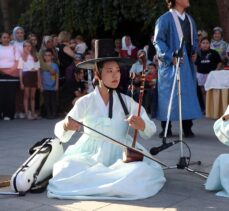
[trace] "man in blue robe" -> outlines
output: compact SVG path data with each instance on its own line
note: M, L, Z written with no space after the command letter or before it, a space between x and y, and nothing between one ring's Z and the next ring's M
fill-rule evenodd
M184 38L185 43L183 47L183 56L180 68L181 98L182 118L184 137L193 137L194 135L191 129L192 125L193 125L192 120L201 117L202 115L197 96L196 87L196 73L194 69L194 62L196 58L196 52L198 43L198 39L194 20L185 11L189 6L189 0L166 0L167 3L170 10L161 16L156 22L155 31L154 43L159 60L158 79L158 96L157 119L161 120L162 132L158 135L163 138L166 124L169 102L176 68L174 66L177 60L174 56L174 54L179 48L182 37ZM170 121L178 121L179 117L178 96L177 83L176 85L172 102ZM171 122L170 122L168 127L167 136L172 136L171 126Z

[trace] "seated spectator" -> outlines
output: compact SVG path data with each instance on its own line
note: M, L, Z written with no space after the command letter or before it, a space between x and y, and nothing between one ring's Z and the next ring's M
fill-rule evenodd
M228 45L228 43L223 40L223 29L220 27L215 27L213 30L213 36L210 46L211 49L216 50L219 54L224 65L225 63L226 65L226 52Z
M132 43L130 36L126 35L128 36L124 36L122 39L122 47L120 51L120 57L125 57L123 58L130 57L136 59L137 59L137 49Z
M148 66L145 79L145 89L143 103L148 114L150 114L150 117L153 118L156 116L156 112L157 94L157 73L157 68L156 64L152 63L151 62Z
M204 85L206 81L207 77L210 72L214 70L221 69L222 66L221 59L217 51L210 49L210 42L208 38L206 37L202 39L200 45L200 50L197 55L197 59L195 63L197 67L197 76L198 86L200 86L201 94L202 92L202 98L205 106L206 100L206 92L204 88Z
M134 100L138 102L139 100L140 89L141 81L141 74L143 70L143 68L142 59L140 59L140 55L143 53L146 58L146 54L145 51L141 49L142 50L139 50L137 54L138 58L138 59L131 67L130 71L130 75L132 79L132 86L130 86L128 91L127 94L133 97ZM148 60L147 59L146 65L148 65L152 62Z
M131 66L130 73L133 73L138 74L143 71L143 67L142 60L138 57L143 53L146 58L146 54L144 50L142 49L137 52L137 56L138 60ZM153 63L147 59L147 61L146 65L150 65L148 64Z

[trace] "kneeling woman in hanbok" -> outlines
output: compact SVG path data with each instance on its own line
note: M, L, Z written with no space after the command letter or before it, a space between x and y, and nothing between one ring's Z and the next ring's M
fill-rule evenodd
M125 163L122 159L124 149L117 145L111 142L106 138L84 127L84 133L76 143L68 148L62 158L53 166L53 178L49 181L48 190L48 197L52 198L67 199L88 199L131 200L147 198L158 193L163 186L165 182L163 171L159 164L145 157L142 161ZM155 123L150 120L144 108L142 108L141 115L137 117L138 104L128 96L121 94L116 90L120 81L120 66L124 63L128 63L128 59L115 58L113 55L114 49L112 40L96 40L96 59L90 60L79 64L77 67L89 69L96 64L96 73L99 79L99 84L92 93L80 98L75 104L64 120L56 124L55 129L56 136L63 142L67 142L75 132L80 129L80 124L67 117L70 117L102 133L127 145L131 145L133 139L128 134L128 127L139 130L139 134L145 139L149 139L156 131ZM137 143L136 147L147 153L146 149Z
M216 195L218 196L229 197L229 154L220 154L222 155L218 156L214 163L209 175L207 181L205 185L206 190L215 191L217 191ZM216 121L214 125L214 129L215 133L219 140L221 142L227 146L229 146L229 104L225 113L221 118Z

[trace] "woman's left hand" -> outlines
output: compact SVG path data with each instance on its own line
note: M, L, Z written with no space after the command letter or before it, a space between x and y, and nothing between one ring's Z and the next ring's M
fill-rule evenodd
M130 126L134 129L135 129L139 130L144 131L145 127L145 123L141 117L139 116L130 116L127 120Z

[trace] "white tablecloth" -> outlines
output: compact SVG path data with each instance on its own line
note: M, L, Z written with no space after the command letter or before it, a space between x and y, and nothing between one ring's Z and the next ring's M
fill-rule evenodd
M211 72L210 72L207 78L205 85L205 90L207 91L211 89L229 89L229 70L216 70Z

